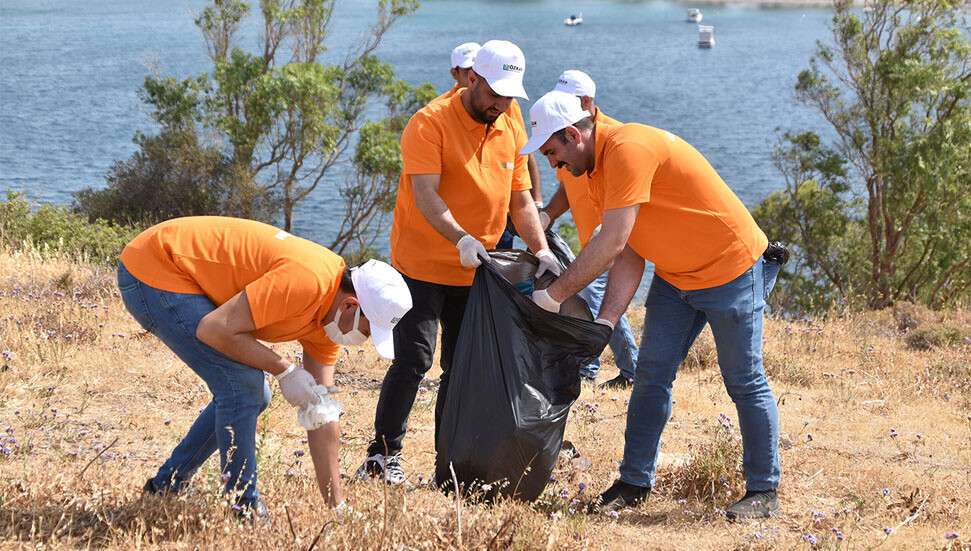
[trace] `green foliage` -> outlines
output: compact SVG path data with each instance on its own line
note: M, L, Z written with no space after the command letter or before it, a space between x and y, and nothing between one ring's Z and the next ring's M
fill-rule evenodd
M66 207L52 204L37 204L26 199L23 194L8 192L6 201L0 202L0 244L13 249L30 248L44 254L65 254L112 265L116 264L124 246L137 235L140 229L121 226L100 219L90 223L86 217L72 212Z
M574 255L579 255L581 248L577 230L575 225L564 222L561 222L557 227L557 231L570 247Z
M906 339L907 344L912 348L920 350L927 350L932 348L966 346L971 342L971 333L958 325L945 322L920 327L909 333Z
M822 145L819 136L811 132L792 134L787 132L783 134L773 154L773 160L786 180L786 188L771 194L753 209L753 216L771 238L789 244L793 254L791 261L781 273L771 299L773 311L810 311L816 306L825 307L852 295L851 288L855 281L866 276L866 268L860 263L848 263L846 259L866 257L857 239L862 231L860 201L850 194L845 161L837 152Z
M742 448L740 439L736 436L733 422L724 414L719 414L718 419L719 425L707 431L709 438L701 447L692 450L692 459L674 474L674 496L685 499L695 499L708 504L726 506L745 493L739 475L742 458Z
M783 239L797 248L799 261L783 275L779 295L797 309L820 308L861 295L870 308L881 308L903 299L939 307L971 294L971 154L971 51L963 12L951 2L916 0L893 3L875 2L861 16L848 0L837 1L832 25L833 43L820 43L808 69L800 72L795 90L797 99L821 112L838 136L831 149L822 145L814 133L784 134L785 143L776 150L777 165L786 177L786 189L770 196L756 210L756 216L773 239Z
M336 0L261 0L260 13L263 20L259 51L248 52L237 45L237 32L251 8L242 0L213 0L195 20L206 42L212 66L210 73L178 80L157 75L147 78L141 94L163 128L178 130L194 128L199 135L214 135L231 150L225 154L238 180L256 192L273 192L280 197L286 231L291 229L293 209L322 183L331 168L348 160L348 149L362 131L353 157L386 157L393 161L396 153L388 149L398 123L405 105L425 105L414 101L415 92L401 91L408 86L397 79L391 66L372 55L386 32L399 19L418 8L414 0L378 0L377 21L339 64L320 63ZM338 190L347 200L360 202L361 192L344 193L344 189L374 184L382 189L362 193L366 197L381 196L371 215L380 216L386 203L385 169L365 168L364 175L357 170L354 181ZM356 242L361 249L368 248L371 231L383 223L364 224L362 237L353 234L356 225L346 222L335 243ZM369 121L381 102L386 103L385 120ZM375 153L362 152L360 148L374 145Z
M197 136L192 130L164 130L161 134L154 136L137 135L135 141L141 147L129 160L116 162L109 171L106 189L85 188L73 193L75 211L85 214L92 221L102 219L121 224L139 224L145 226L176 217L200 215L224 215L270 221L278 211L278 203L273 194L260 189L236 172L234 164L223 156L219 148L199 143Z
M435 97L435 90L428 82L416 88L399 80L388 89L387 106L389 115L381 121L367 123L361 128L353 159L354 175L338 185L338 190L344 201L344 214L341 226L329 248L341 254L351 254L354 258L363 256L374 257L373 244L386 228L389 222L389 214L394 209L399 178L403 167L400 144L400 137L411 115Z

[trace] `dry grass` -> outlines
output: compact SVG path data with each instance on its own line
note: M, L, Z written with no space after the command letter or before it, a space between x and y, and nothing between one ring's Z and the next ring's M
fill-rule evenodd
M314 483L303 434L291 409L277 397L260 422L260 486L273 516L273 527L251 527L232 521L219 497L215 459L196 476L193 496L141 497L141 486L179 439L209 397L201 382L152 336L141 333L120 302L110 273L65 261L0 250L0 431L0 544L3 548L324 549L626 549L631 548L778 549L831 549L971 549L971 381L971 315L965 310L943 316L913 309L812 320L766 322L765 359L781 412L782 514L768 522L732 524L719 514L743 489L733 408L720 380L707 333L677 380L675 413L665 433L658 488L647 504L613 518L579 514L582 504L612 483L622 454L627 393L583 389L565 434L581 457L563 457L541 503L463 504L460 533L454 502L426 484L433 471L433 384L429 381L414 408L406 444L406 468L414 485L406 489L367 483L347 484L348 501L360 514L339 518L325 508ZM347 350L338 369L344 404L342 462L348 476L360 464L372 427L374 408L386 363L369 351ZM642 313L633 308L630 318L639 323ZM614 367L607 360L604 377L612 376ZM913 338L921 331L944 337Z

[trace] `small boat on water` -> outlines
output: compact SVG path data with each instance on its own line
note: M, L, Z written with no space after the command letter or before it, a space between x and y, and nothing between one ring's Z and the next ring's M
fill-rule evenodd
M702 21L703 16L701 10L696 8L687 9L686 22L699 23Z
M569 26L574 26L582 24L583 21L582 12L580 12L579 15L572 15L564 19L564 25Z
M699 34L698 43L698 47L707 48L714 46L715 42L713 32L714 26L698 25Z

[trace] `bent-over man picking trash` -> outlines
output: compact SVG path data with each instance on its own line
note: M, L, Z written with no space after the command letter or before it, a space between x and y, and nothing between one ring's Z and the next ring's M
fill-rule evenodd
M163 222L146 230L125 247L118 270L118 283L125 306L142 326L155 335L205 381L213 397L158 472L144 484L146 493L176 492L187 489L194 472L218 449L224 488L239 515L268 522L267 508L257 489L256 436L257 418L270 402L271 394L265 374L273 374L286 401L299 409L298 420L308 431L308 442L321 494L331 507L344 508L338 462L340 404L329 397L334 391L334 368L341 345L359 346L370 336L379 354L393 358L392 328L412 308L411 296L403 279L390 265L372 260L357 268L348 268L341 257L322 246L258 221L219 217L186 217ZM299 341L303 349L303 366L297 366L260 343L257 339L269 342Z

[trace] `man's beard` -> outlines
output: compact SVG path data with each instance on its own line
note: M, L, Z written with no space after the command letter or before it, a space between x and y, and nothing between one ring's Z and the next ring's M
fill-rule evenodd
M499 113L494 115L489 113L491 105L484 108L478 105L474 93L473 95L470 104L472 112L472 118L482 124L492 124L503 113Z

